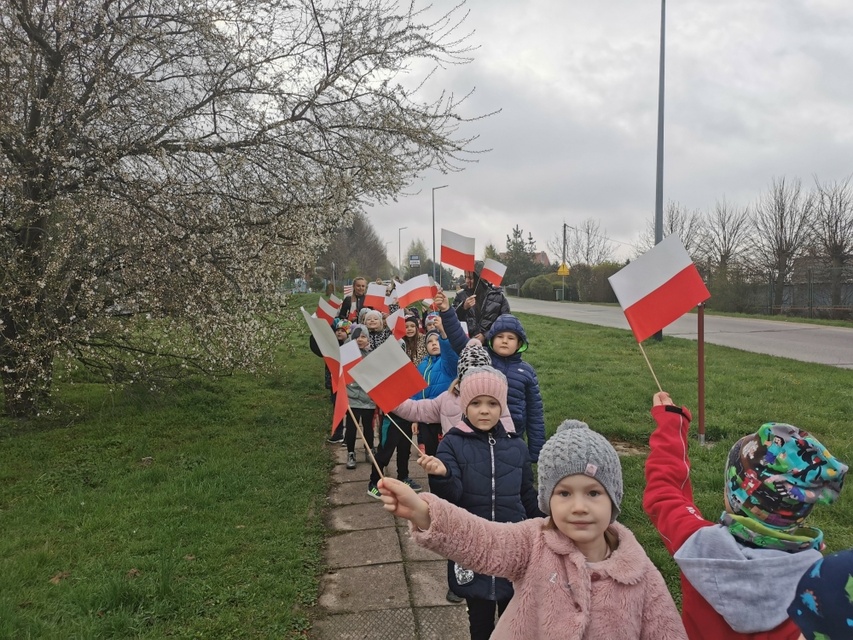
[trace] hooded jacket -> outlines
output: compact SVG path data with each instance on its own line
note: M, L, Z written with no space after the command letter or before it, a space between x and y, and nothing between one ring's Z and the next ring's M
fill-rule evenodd
M511 314L502 314L492 325L486 335L489 354L494 368L504 373L508 382L508 406L516 431L520 436L526 433L532 462L538 462L539 453L545 441L544 413L538 379L532 366L522 360L521 353L527 349L528 341L526 334L519 320ZM505 357L497 354L491 347L491 341L494 336L505 331L510 331L519 336L520 344L517 352Z
M681 570L682 602L682 618L690 640L798 640L800 631L787 615L787 607L794 598L797 580L821 554L814 549L791 553L779 550L747 547L739 543L724 526L704 519L693 501L687 440L691 414L684 408L656 406L651 409L657 426L650 438L650 452L645 466L646 486L643 497L643 507Z
M533 476L527 446L513 434L508 434L500 422L488 433L474 429L463 420L440 441L436 455L446 467L448 475L444 477L432 475L428 477L431 492L484 519L499 522L518 522L527 518L544 515L538 510L538 494L533 486ZM458 568L452 561L448 563L448 578L451 590L459 596L501 601L509 600L513 593L512 586L506 579L464 571L467 567Z
M410 535L418 544L476 571L503 577L512 581L516 593L499 619L490 640L683 640L687 637L672 598L661 575L630 531L617 522L608 528L620 541L608 560L589 564L571 540L555 529L544 529L547 518L537 518L518 523L495 523L477 517L428 493L420 497L430 505L430 528L423 532L410 524Z
M443 326L447 339L439 338L440 346L440 354L436 356L426 355L417 366L418 370L427 382L429 386L411 398L417 400L429 398L435 398L448 389L455 378L457 373L458 354L467 342L464 332L452 312L441 312Z

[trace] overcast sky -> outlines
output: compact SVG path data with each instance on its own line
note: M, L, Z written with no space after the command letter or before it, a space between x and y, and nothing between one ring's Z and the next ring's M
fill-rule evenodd
M460 95L476 89L462 111L466 116L502 111L465 129L480 136L474 147L492 149L460 173L424 176L399 201L366 209L369 219L387 244L389 260L397 264L399 226L403 253L412 239L420 238L431 248L431 187L449 185L435 192L436 244L442 227L477 239L477 258L489 242L502 251L513 227L518 224L543 250L561 234L563 222L574 227L587 218L595 218L617 249L617 258L633 257L636 241L654 217L660 23L660 0L468 0L469 16L465 24L478 48L473 63L441 72L440 84ZM664 202L676 201L689 208L708 210L720 199L742 207L754 201L775 177L839 180L853 173L853 3L845 0L682 0L667 3ZM435 0L435 7L452 7L453 1Z

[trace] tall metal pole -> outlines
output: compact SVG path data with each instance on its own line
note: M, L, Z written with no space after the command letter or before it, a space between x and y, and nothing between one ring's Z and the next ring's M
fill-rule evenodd
M656 189L655 212L655 244L661 243L663 236L663 173L664 151L664 107L665 85L665 0L661 0L660 60L659 65L659 84L658 107L657 140Z
M398 228L398 269L399 275L402 279L401 255L401 231L408 228L406 226Z
M655 244L661 243L663 236L663 172L664 150L664 122L665 68L665 0L661 0L660 60L659 65L658 125L657 136L656 190L655 211ZM662 331L658 331L654 336L654 340L661 341L663 336Z
M433 280L436 280L436 252L435 229L435 190L445 188L450 185L442 185L437 187L432 187L432 250L433 272Z

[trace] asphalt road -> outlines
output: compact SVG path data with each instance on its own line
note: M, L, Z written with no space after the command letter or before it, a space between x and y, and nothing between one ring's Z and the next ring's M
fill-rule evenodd
M757 319L716 316L705 314L704 332L705 342L753 352L824 364L853 370L853 328L827 326ZM622 311L618 306L606 306L575 303L552 302L511 297L510 304L513 311L540 315L617 328L630 329ZM697 314L687 314L664 329L664 335L697 340Z

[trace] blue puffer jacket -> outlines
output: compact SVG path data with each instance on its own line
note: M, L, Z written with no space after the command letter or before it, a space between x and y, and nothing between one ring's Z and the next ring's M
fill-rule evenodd
M538 462L539 453L545 442L544 414L538 379L532 366L522 360L521 353L527 349L529 343L522 325L516 317L510 314L502 314L493 324L486 335L488 352L492 360L492 366L506 375L508 386L507 403L516 431L520 435L527 434L528 445L532 462ZM519 336L521 344L517 353L504 357L494 352L491 347L492 338L497 334L506 331L512 332Z
M430 399L435 398L448 389L457 375L458 355L467 342L467 338L454 312L452 310L445 312L441 312L442 323L447 339L440 339L440 356L425 356L417 366L418 370L427 382L429 387L411 397L413 400Z
M436 455L444 464L448 471L447 477L429 475L429 483L431 492L485 519L500 522L517 522L532 517L541 517L537 502L537 493L533 486L533 477L527 448L519 438L506 432L500 422L489 432L478 431L463 419L458 426L450 430L440 442ZM450 561L448 565L448 579L451 590L459 596L503 601L513 597L512 585L508 580L470 572Z

